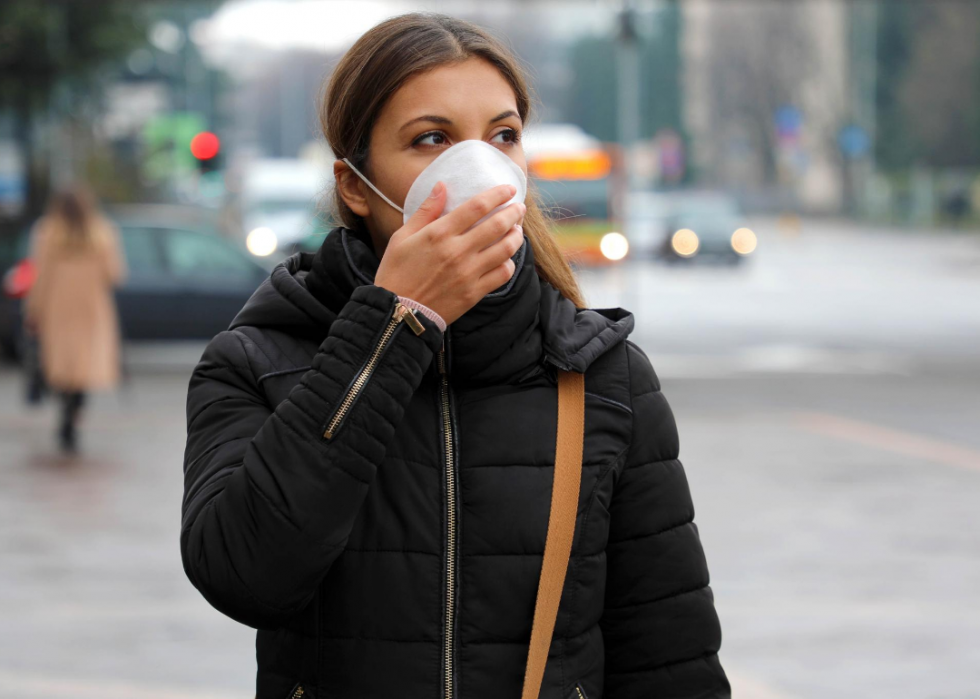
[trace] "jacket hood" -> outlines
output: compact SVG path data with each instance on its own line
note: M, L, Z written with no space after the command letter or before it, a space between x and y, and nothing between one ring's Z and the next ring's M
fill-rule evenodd
M579 309L539 275L534 264L533 248L525 235L523 246L514 254L515 272L509 281L486 296L447 328L445 339L450 372L456 380L484 383L517 381L545 361L563 369L583 372L602 354L629 335L634 326L634 314L622 308ZM331 229L317 252L297 252L279 263L260 285L232 321L228 329L246 326L273 329L321 341L357 286L372 283L380 261L367 234L340 226Z

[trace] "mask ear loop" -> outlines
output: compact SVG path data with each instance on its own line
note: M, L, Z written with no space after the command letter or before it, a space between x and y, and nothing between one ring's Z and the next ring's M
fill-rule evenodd
M352 165L346 156L342 160L376 193L387 203L400 212L404 214L404 210L395 204L371 183L357 168Z

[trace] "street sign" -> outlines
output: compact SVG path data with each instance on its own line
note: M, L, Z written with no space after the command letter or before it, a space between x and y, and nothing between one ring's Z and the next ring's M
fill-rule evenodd
M870 148L870 138L866 130L859 126L854 124L850 124L842 128L838 134L838 145L844 156L850 159L854 159L859 158L867 154Z
M778 139L783 142L797 140L800 136L803 123L803 114L798 108L792 105L785 105L776 110L774 117L775 126Z

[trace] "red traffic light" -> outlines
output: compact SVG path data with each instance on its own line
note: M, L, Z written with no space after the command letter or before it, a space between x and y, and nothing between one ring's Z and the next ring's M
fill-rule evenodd
M217 136L210 132L200 132L193 137L190 143L190 149L193 156L199 160L208 160L215 157L218 153L220 149L220 142Z

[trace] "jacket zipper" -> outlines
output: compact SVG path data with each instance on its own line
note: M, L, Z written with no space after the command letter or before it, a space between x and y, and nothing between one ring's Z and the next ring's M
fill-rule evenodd
M446 596L446 626L444 631L445 647L445 664L444 669L445 699L453 699L454 643L456 541L456 482L454 466L452 429L449 398L450 393L446 361L445 339L438 355L438 367L441 377L441 399L444 429L446 461L447 527Z
M290 695L290 699L301 699L305 692L304 688L302 684L298 684L294 689Z
M399 324L404 320L418 336L424 331L424 327L415 314L415 310L403 305L400 301L396 301L390 319L372 353L361 369L345 395L330 419L323 435L327 439L331 439L337 432L344 418L359 395L375 367L384 349L393 336Z
M580 699L587 699L587 698L582 689L580 685L581 684L576 683L575 687L577 694L577 698Z

